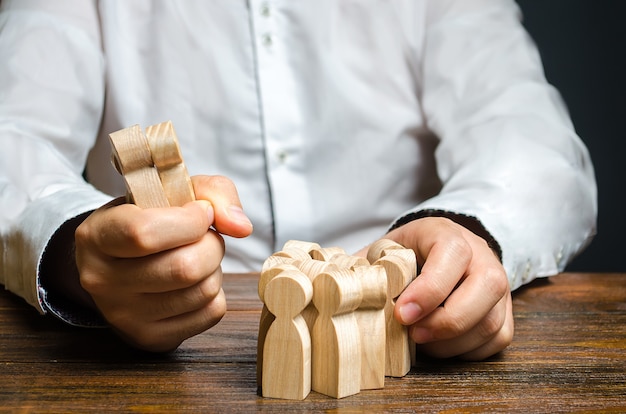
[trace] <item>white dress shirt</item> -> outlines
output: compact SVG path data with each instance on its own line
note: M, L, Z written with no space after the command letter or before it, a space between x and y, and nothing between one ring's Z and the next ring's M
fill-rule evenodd
M125 191L122 179L111 165L108 134L125 127L173 121L190 174L223 174L235 181L246 213L254 224L254 235L242 240L226 238L227 252L222 266L225 272L258 271L264 259L292 238L355 251L385 234L395 220L415 211L431 209L476 217L499 244L512 289L535 278L558 273L595 233L596 189L590 158L573 127L558 93L546 82L537 50L520 24L518 7L510 0L303 1L255 0L190 1L168 0L2 0L0 19L0 232L2 240L0 282L43 311L44 292L38 281L38 266L50 236L68 219L96 208Z

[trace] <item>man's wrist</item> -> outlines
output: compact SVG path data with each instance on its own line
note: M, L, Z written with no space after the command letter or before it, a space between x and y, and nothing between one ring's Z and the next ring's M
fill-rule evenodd
M51 237L42 256L39 266L39 281L41 289L44 293L42 298L45 308L59 318L73 325L90 326L100 326L104 324L91 297L80 285L80 279L75 259L75 249L74 234L76 229L91 212L87 212L64 222Z
M502 251L498 242L476 217L464 214L444 210L434 209L425 209L408 214L398 219L391 227L389 231L393 230L412 221L428 217L440 217L447 218L456 223L466 228L475 234L484 239L499 259L502 262Z

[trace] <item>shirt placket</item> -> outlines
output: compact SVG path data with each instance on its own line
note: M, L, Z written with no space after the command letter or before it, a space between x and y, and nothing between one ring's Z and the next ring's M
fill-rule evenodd
M289 38L288 17L277 7L279 2L250 0L252 32L255 44L257 78L268 180L272 194L272 201L275 241L275 248L279 249L286 240L297 238L309 240L313 237L310 224L311 210L310 194L305 173L302 127L304 115L298 101L297 88L293 74L294 68L289 57L289 47L294 45Z

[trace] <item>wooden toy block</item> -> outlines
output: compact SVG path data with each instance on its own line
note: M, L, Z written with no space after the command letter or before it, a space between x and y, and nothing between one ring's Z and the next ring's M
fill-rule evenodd
M269 311L275 315L275 319L269 328L265 340L263 354L262 393L264 397L291 399L304 399L309 393L311 389L311 339L309 331L303 318L300 313L311 300L313 293L313 288L309 279L299 271L291 271L287 270L278 274L267 284L264 294L265 303Z
M190 201L195 200L194 190L180 151L178 140L170 121L159 124L149 126L144 134L138 124L109 134L110 141L112 146L112 158L115 167L124 178L127 189L127 201L133 203L142 208L150 208L176 206L181 206Z
M319 313L311 335L312 341L312 389L323 394L337 398L342 398L360 392L361 347L359 330L355 316L353 311L359 306L362 297L360 284L353 271L344 269L338 271L319 274L313 283L313 300Z

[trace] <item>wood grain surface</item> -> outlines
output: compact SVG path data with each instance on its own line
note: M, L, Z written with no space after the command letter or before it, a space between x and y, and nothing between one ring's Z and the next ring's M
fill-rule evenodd
M0 411L15 412L310 412L537 412L545 413L572 412L626 412L626 274L577 274L571 273L537 281L514 294L516 333L513 344L499 355L484 362L441 361L418 357L416 366L404 378L387 378L384 389L363 391L358 394L338 400L313 392L303 401L276 400L258 397L256 386L256 347L261 303L257 295L257 274L227 275L224 281L230 311L216 327L187 341L175 352L163 356L131 350L106 329L85 329L69 327L51 317L42 317L20 299L4 291L0 291Z

